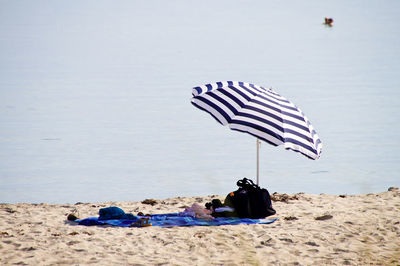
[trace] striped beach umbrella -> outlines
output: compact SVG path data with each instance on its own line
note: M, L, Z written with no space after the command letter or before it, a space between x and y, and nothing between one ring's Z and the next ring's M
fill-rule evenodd
M225 81L194 87L192 93L193 97L191 103L198 108L207 112L217 120L221 124L225 126L228 124L230 129L247 133L256 137L257 157L257 184L259 184L259 154L260 140L264 141L274 146L282 145L286 149L298 152L310 159L315 160L321 156L322 143L313 127L302 111L291 102L277 93L273 89L269 89L256 85L243 82L231 81Z

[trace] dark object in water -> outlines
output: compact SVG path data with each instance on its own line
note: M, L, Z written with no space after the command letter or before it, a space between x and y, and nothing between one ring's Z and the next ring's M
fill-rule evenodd
M329 26L333 26L333 22L334 22L333 18L331 18L325 17L324 20L325 20L324 24Z

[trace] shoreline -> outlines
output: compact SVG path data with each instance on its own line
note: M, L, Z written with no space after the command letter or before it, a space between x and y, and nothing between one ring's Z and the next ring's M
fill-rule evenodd
M118 206L126 212L136 214L140 212L153 214L175 212L179 212L196 202L203 206L212 199L217 198L223 200L225 196L183 197L126 202L81 203L71 204L32 204L26 203L0 204L0 265L20 264L39 265L60 264L65 265L78 264L82 265L93 264L107 265L120 264L152 265L156 264L183 265L191 264L232 265L302 264L356 265L369 264L396 265L400 259L400 191L397 187L385 192L354 195L339 195L296 193L298 194L272 194L273 206L277 213L267 218L279 217L278 221L270 224L178 227L168 228L153 227L139 228L126 228L107 226L79 226L67 220L67 214L75 213L80 219L98 215L99 208Z

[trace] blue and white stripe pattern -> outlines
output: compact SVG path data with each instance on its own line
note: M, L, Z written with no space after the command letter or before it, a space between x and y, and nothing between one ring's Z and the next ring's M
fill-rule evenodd
M224 81L205 85L193 88L193 97L191 101L194 106L211 114L217 121L223 125L228 125L231 129L250 134L275 146L282 145L287 149L299 152L309 158L314 160L320 157L322 147L322 143L313 127L302 111L291 102L271 89L266 89L256 85L243 82L231 81Z

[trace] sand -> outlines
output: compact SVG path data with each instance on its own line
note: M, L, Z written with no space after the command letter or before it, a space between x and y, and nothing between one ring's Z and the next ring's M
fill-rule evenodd
M68 214L76 210L80 217L98 216L99 209L103 207L117 206L128 212L161 213L178 212L195 202L204 204L214 198L223 200L224 196L189 197L155 200L154 205L134 202L81 203L71 204L0 204L0 265L18 264L39 265L85 265L89 264L104 265L292 265L400 265L400 190L392 187L389 191L375 194L355 195L316 195L300 193L291 195L275 194L273 204L279 220L272 224L266 224L222 226L161 228L157 227L135 228L125 228L106 226L80 226L66 220Z

